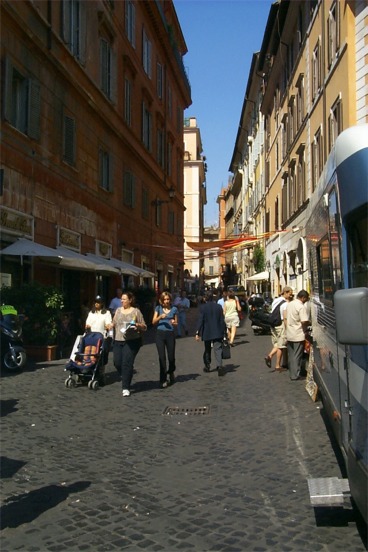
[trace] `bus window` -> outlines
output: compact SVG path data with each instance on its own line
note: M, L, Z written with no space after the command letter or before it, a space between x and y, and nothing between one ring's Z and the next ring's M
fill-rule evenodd
M342 288L341 259L340 234L340 226L338 217L337 198L335 190L329 195L329 226L331 250L332 271L333 287L333 293Z
M333 292L331 274L331 262L329 242L327 236L317 247L317 261L319 277L319 294L323 299L332 301Z
M349 279L349 287L368 287L368 264L367 257L368 239L367 206L365 205L362 209L350 215L349 219L346 226L349 248L349 266L350 270Z

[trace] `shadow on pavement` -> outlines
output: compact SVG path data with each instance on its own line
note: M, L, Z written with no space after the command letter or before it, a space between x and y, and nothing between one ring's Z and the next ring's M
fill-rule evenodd
M15 528L23 524L31 522L44 512L56 506L61 502L66 500L70 494L80 492L89 487L91 483L90 481L80 481L66 486L60 485L49 485L18 496L10 497L0 509L0 528L1 530L7 527L11 528Z
M7 416L7 415L15 412L19 409L16 407L19 399L15 399L3 400L4 399L0 400L0 416L3 417Z
M20 469L28 462L26 462L9 458L5 456L0 456L0 479L7 478L11 478Z

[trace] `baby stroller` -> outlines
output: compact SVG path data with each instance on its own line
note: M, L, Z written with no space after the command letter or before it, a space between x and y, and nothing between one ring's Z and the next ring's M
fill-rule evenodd
M70 359L66 365L64 370L71 372L65 382L65 386L69 388L75 387L79 384L88 383L89 388L95 390L100 386L104 385L104 338L101 332L90 332L78 337L75 342Z

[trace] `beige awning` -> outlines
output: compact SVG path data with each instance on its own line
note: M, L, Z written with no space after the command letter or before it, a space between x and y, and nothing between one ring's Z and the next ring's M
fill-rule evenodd
M267 271L266 271L259 273L255 274L250 277L246 278L247 281L261 281L268 280L269 278L269 272Z

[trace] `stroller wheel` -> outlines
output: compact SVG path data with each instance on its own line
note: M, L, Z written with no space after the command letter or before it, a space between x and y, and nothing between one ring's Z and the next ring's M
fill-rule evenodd
M75 381L72 377L68 377L65 381L65 386L68 388L73 388L77 385Z
M97 390L99 386L99 382L96 380L93 381L89 383L91 383L90 388L93 390Z

